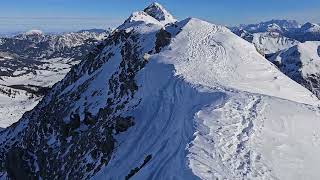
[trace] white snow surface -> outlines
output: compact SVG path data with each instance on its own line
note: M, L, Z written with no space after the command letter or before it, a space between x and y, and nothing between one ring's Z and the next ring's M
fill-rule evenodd
M276 56L271 59L271 61L275 61L281 63L286 64L285 71L289 73L290 74L289 72L296 73L301 73L303 77L306 77L312 74L319 74L320 64L320 57L319 53L320 45L320 41L307 41L303 43L300 43L292 48L286 49L277 54ZM301 63L301 67L296 67L296 63Z
M142 33L146 33L149 31L149 27L147 25L162 27L164 25L151 16L146 13L142 11L138 11L138 12L131 13L133 14L117 29L121 30L122 29L126 29L127 31L131 31L132 29L136 29L136 28L140 29L140 30L136 30ZM141 30L143 29L145 29L146 30Z
M264 32L262 33L254 33L253 35L253 39L252 43L257 47L258 51L264 54L270 54L278 52L278 51L286 49L298 44L299 42L293 39L291 39L281 35L280 33L276 32Z
M19 120L25 112L33 109L38 103L42 98L36 97L24 90L20 90L8 87L14 85L32 85L44 87L50 87L62 79L69 71L72 65L76 64L79 62L72 59L60 58L56 58L52 59L45 59L41 61L48 63L41 65L35 74L31 73L26 73L27 69L26 70L16 71L14 77L6 76L2 76L0 80L0 89L5 90L5 92L12 92L13 95L9 96L5 93L0 91L0 128L5 128L11 125Z
M171 63L171 57L177 57L174 62L176 71L176 75L181 76L187 81L194 84L199 84L212 87L220 86L237 89L243 91L268 95L286 99L307 104L319 104L318 100L307 90L293 81L277 70L273 64L269 62L255 50L254 46L232 33L225 27L215 25L196 19L188 19L180 24L187 23L182 27L182 31L172 40L172 44L168 47L172 50L166 52L167 58L163 58L164 63ZM201 26L201 30L197 29Z
M26 111L28 111L32 110L41 98L37 98L31 97L31 93L27 93L26 91L14 89L14 88L7 87L0 84L1 89L6 91L7 92L9 91L14 95L10 96L7 95L2 92L0 92L0 129L5 128L11 125L19 120Z
M209 179L282 179L286 180L315 179L320 178L317 168L320 157L317 153L320 149L320 110L316 105L320 103L310 92L288 78L256 51L253 45L238 37L224 27L215 25L196 19L187 19L176 24L178 27L170 27L166 29L174 35L169 46L158 54L148 56L149 62L144 69L139 72L137 79L139 89L135 99L143 99L134 111L128 111L128 115L134 116L136 124L126 132L116 136L117 146L112 158L106 167L97 174L93 179L123 179L133 169L141 166L147 155L152 155L152 159L130 179Z
M30 30L25 33L25 35L43 35L44 34L41 30L33 29L34 30Z

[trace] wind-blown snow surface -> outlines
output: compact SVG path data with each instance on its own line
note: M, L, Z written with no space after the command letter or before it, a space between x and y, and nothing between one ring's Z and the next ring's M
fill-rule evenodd
M62 173L66 178L91 177L95 179L168 179L304 179L319 179L320 175L316 167L320 159L318 153L320 149L320 111L317 106L320 102L313 94L281 73L277 68L257 52L253 45L237 36L224 27L199 20L190 18L166 27L147 12L134 13L105 43L105 46L95 58L84 60L69 73L34 110L29 113L15 126L0 133L0 158L7 157L14 159L22 159L15 155L17 151L26 158L17 163L28 166L27 171L19 169L23 172L32 172L35 177L39 176L60 177ZM105 140L110 130L104 126L117 123L115 117L132 117L134 125L119 133L112 133L112 138ZM0 176L7 177L11 166L1 165ZM65 123L70 122L75 112L79 117L74 125ZM100 109L108 115L93 119ZM61 128L69 125L73 125L61 136ZM87 113L91 113L88 123L83 122ZM116 139L115 144L102 144L100 137L106 143ZM32 141L26 148L23 139ZM101 152L96 142L105 150ZM8 149L13 143L16 149ZM56 112L58 107L64 112ZM132 85L131 76L135 80Z
M313 105L319 103L308 91L286 77L265 59L255 51L253 46L229 32L226 28L214 25L195 19L187 19L177 24L178 28L167 28L169 32L173 33L181 27L181 32L174 37L170 45L160 54L151 56L148 65L139 74L137 79L141 87L138 96L144 98L136 110L130 113L137 119L136 125L117 138L119 144L113 157L106 168L96 176L96 179L122 179L130 170L140 166L147 155L153 155L151 161L136 174L131 179L225 179L283 179L320 178L315 166L320 157L312 158L312 154L320 150L319 141L319 110Z

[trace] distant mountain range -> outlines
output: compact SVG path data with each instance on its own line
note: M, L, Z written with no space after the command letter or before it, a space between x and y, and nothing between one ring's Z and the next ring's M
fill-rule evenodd
M100 41L106 38L110 32L105 30L94 29L92 30L84 30L77 32L66 33L59 35L46 34L38 30L33 30L10 37L0 38L0 127L6 127L17 121L22 115L25 112L32 109L48 91L52 85L62 79L72 66L76 64L92 50L93 50Z
M238 32L244 31L251 34L267 32L276 32L286 37L294 39L301 42L310 41L319 41L320 39L320 26L319 24L307 22L307 23L301 25L297 21L291 20L272 20L270 21L262 22L257 24L241 25L237 27L231 27L230 29L237 34L239 34Z

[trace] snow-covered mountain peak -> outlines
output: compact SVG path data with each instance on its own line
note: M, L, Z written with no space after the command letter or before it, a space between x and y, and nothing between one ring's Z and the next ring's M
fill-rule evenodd
M44 35L43 31L36 29L32 29L34 30L30 30L25 33L25 35Z
M296 21L292 20L271 20L269 21L262 22L255 24L249 24L247 25L243 24L238 27L233 27L232 30L243 29L251 33L263 32L274 31L276 30L280 32L284 32L299 28L300 28L300 24Z
M117 28L117 30L123 30L130 31L134 29L137 31L139 31L142 33L150 30L150 27L148 26L154 26L156 30L164 26L162 23L161 23L156 19L146 13L142 11L138 11L131 14L131 16L127 19L126 19L124 23Z
M146 30L149 27L144 28L140 25L143 24L149 26L147 25L152 25L159 26L163 27L169 24L176 22L172 15L159 4L157 3L153 3L146 8L142 11L138 11L131 14L129 18L125 20L125 22L117 28L118 30L125 29L132 29L139 28L141 31L141 28Z
M319 32L320 34L320 25L319 25L315 23L312 23L308 22L304 24L301 28L302 31L307 32Z
M14 37L14 38L22 40L27 40L31 41L35 43L38 43L43 41L46 40L46 35L40 30L30 30L24 33L19 34L15 36Z
M162 23L163 25L173 23L177 21L163 6L156 2L154 2L146 8L144 9L144 13L145 12Z
M320 42L318 41L307 41L303 43L300 43L284 51L279 53L279 54L275 60L276 61L281 64L286 64L287 68L293 68L293 66L288 65L290 64L296 64L299 71L301 71L303 76L305 76L319 73L320 63L320 58L318 54L318 49L320 46Z
M270 32L281 32L282 30L280 26L274 23L270 24L267 26L267 31Z
M159 21L148 14L142 11L140 11L132 13L130 17L127 19L125 23L130 22L128 23L137 22L143 22L147 24L159 24Z
M264 55L271 54L275 53L281 50L289 48L299 43L298 41L284 36L280 33L277 31L270 31L272 32L253 33L252 36L253 36L252 41L248 41L251 42L256 46L256 47L259 52ZM247 40L246 37L247 36L241 37Z

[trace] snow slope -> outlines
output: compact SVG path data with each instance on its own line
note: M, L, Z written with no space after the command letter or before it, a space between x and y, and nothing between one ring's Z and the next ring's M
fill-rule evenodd
M320 179L317 166L320 159L319 155L320 117L319 101L312 93L284 75L272 64L256 51L253 45L234 34L226 28L197 19L191 18L169 25L164 25L152 16L144 12L136 12L107 38L96 52L73 68L63 80L55 85L50 93L33 110L28 113L14 126L0 132L0 163L0 176L3 180L8 177L58 178L75 179L186 179L284 179Z
M245 30L239 30L237 29L232 32L234 33L240 37L254 44L257 50L260 54L269 56L270 55L282 50L286 49L298 44L300 42L294 39L288 38L284 36L280 33L271 31L272 32L266 32L250 33Z
M254 33L252 42L256 47L260 53L266 54L270 54L278 52L278 51L286 49L298 44L299 42L293 39L288 38L276 32L266 32L264 33Z
M299 44L291 48L282 51L278 53L271 57L270 56L270 61L277 65L281 71L297 82L301 84L314 93L320 98L320 57L319 52L320 46L320 42L316 41L308 42L303 43L299 43Z
M11 125L19 120L25 112L33 109L42 98L45 94L53 85L61 80L69 71L71 67L79 62L77 60L70 58L71 59L61 58L55 58L53 59L47 59L41 60L41 64L36 64L36 67L26 67L22 66L15 70L12 76L8 76L4 75L0 76L0 96L2 96L0 103L0 127L5 128ZM2 67L1 70L8 72L6 67Z
M95 32L96 31L84 30L76 33L72 32L61 35L47 35L38 30L31 30L27 32L13 37L0 38L0 66L0 96L2 96L0 103L0 127L5 128L18 121L24 113L34 108L41 99L45 93L51 87L57 82L63 79L73 65L79 63L81 58L91 51L108 33L107 31ZM36 86L36 90L30 89Z
M301 26L301 28L295 30L287 33L287 36L292 38L296 39L301 42L312 41L320 41L320 25L318 24L308 22Z
M171 44L163 51L157 55L152 55L147 66L138 76L137 81L142 85L138 96L144 98L137 109L128 114L137 118L136 125L117 138L119 146L110 162L102 172L97 175L95 179L122 179L126 173L142 164L146 155L152 155L152 159L131 178L134 179L271 179L301 179L301 177L319 178L315 165L320 157L314 159L305 152L319 150L319 146L314 145L320 142L313 136L318 136L319 118L320 111L316 107L299 103L303 99L306 104L320 103L314 97L305 95L311 93L287 78L255 51L253 46L235 36L224 27L213 25L197 19L187 19L177 24L181 32L173 38ZM278 84L287 92L282 92L272 86ZM246 52L250 57L242 58L240 52ZM168 27L168 31L175 32L175 28ZM248 76L251 71L256 76ZM300 162L300 167L294 164ZM237 58L231 54L241 56ZM234 64L238 68L231 68ZM286 85L293 86L288 89ZM275 73L278 78L274 79Z
M30 93L26 92L26 91L4 86L0 84L0 128L4 128L9 126L11 125L19 119L20 119L25 112L33 109L41 98L32 96L34 94Z
M203 21L195 19L188 19L177 25L182 25L186 23L176 38L172 40L173 45L168 47L174 50L166 52L173 58L177 53L179 56L175 65L177 75L183 74L185 79L189 82L213 87L218 86L223 86L253 93L258 93L287 99L308 104L318 103L307 90L291 80L280 72L262 56L256 51L253 45L243 40L232 33L226 28L221 26L213 25ZM196 30L197 26L201 27L201 30ZM291 92L294 88L295 93Z

